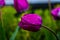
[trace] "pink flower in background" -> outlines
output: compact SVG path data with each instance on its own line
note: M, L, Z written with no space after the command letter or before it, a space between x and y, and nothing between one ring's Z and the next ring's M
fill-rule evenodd
M25 30L36 32L37 31L41 28L42 23L42 19L39 15L35 14L25 14L25 15L21 17L21 21L19 23L20 28L24 29Z
M59 20L60 18L60 7L58 7L54 9L51 11L51 13L54 18L54 19Z
M0 6L4 6L5 4L4 0L0 0Z
M28 10L29 6L28 2L26 1L28 0L14 0L14 6L17 12Z

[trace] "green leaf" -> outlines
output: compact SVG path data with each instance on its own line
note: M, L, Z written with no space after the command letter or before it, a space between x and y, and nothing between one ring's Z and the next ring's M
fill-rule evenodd
M60 32L58 32L57 35L59 39L60 40Z
M15 40L16 35L17 35L19 29L18 25L15 31L12 35L10 39L11 40Z
M3 26L2 28L2 23L0 23L0 40L6 40L5 36L5 32Z

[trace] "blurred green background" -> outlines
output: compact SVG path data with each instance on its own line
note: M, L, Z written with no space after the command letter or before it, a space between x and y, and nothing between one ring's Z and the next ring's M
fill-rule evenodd
M1 9L0 8L1 11L0 12L2 12L2 22L1 19L1 15L0 18L0 40L9 40L10 36L11 37L17 26L19 21L20 21L20 16L17 18L13 15L17 12L16 11L12 6L6 6L4 7ZM56 40L55 36L50 32L44 28L41 28L40 31L36 32L32 32L21 29L20 28L16 36L15 40ZM40 9L33 10L35 11L33 12L41 16L43 20L43 24L48 27L55 31L59 38L60 38L60 20L58 21L53 19L53 18L49 11L49 8L48 8L44 10L43 11L41 7ZM32 10L28 10L26 13L30 13L31 11ZM21 15L22 16L24 14L26 14L24 13L22 14ZM2 23L3 21L3 25L2 27ZM17 21L18 19L18 23Z

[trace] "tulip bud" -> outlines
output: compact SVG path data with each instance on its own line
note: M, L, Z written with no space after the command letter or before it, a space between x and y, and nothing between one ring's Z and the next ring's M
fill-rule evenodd
M60 7L58 7L54 9L51 11L51 13L54 18L54 19L59 20L60 20Z
M41 28L42 23L42 19L39 15L35 14L25 14L25 15L21 17L21 20L18 25L21 26L19 27L25 30L36 32L37 31Z

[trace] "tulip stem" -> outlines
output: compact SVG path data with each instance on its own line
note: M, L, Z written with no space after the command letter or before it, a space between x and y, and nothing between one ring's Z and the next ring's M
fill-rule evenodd
M48 0L48 4L50 13L51 13L51 0Z
M48 30L55 35L56 39L59 40L58 36L56 34L53 30L46 26L43 25L41 26Z

